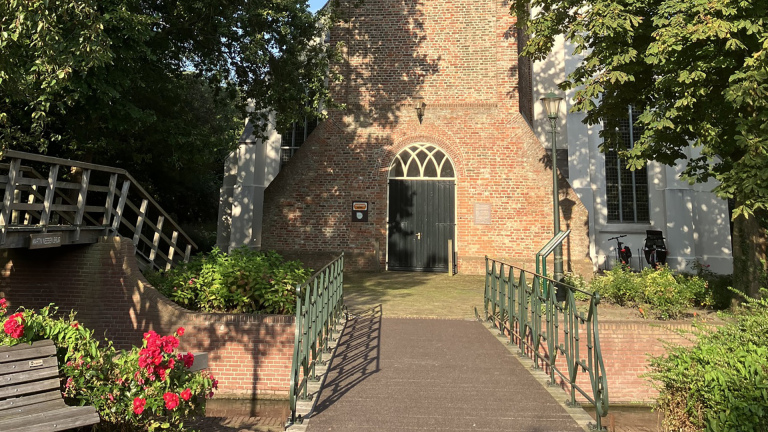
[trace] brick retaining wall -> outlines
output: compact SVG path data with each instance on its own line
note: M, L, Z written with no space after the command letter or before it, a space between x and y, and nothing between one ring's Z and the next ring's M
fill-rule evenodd
M669 343L689 346L693 343L678 332L681 330L686 331L694 330L690 322L665 322L641 320L627 320L625 321L600 321L599 326L600 344L607 378L610 404L650 403L654 402L658 394L648 379L641 376L650 371L649 357L665 354L664 343ZM581 389L591 396L592 392L588 374L579 369L577 383ZM587 361L586 336L584 325L580 330L581 339L580 358ZM565 357L561 353L557 361L557 366L564 374L568 373ZM557 376L557 381L564 390L569 391L569 386ZM539 349L543 356L547 355L546 343ZM583 403L587 400L577 392L577 401ZM559 344L565 344L561 330Z
M97 337L107 336L119 349L141 344L143 333L150 330L163 334L172 334L179 326L186 329L179 350L209 352L209 368L219 381L219 396L242 397L287 397L294 336L294 320L293 316L195 313L178 307L148 284L137 267L131 241L119 238L104 238L99 243L86 246L69 246L45 250L5 249L1 253L2 275L0 282L0 295L9 301L11 311L20 306L39 308L53 302L63 311L76 310L80 323L94 330Z

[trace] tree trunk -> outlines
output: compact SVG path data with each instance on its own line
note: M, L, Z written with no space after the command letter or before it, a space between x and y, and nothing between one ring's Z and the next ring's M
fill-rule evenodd
M754 298L758 298L760 288L765 276L766 248L766 230L762 228L760 215L756 215L746 218L742 214L734 220L733 236L732 240L734 273L733 274L733 287L743 292L748 296Z

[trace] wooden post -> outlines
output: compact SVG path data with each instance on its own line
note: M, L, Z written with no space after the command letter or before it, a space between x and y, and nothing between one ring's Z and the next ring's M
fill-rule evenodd
M116 191L117 180L118 174L115 173L110 176L109 191L106 199L104 216L102 221L102 225L106 227L111 227L111 219L113 211L113 204L114 198Z
M85 207L90 176L91 170L86 168L82 173L80 186L77 203L77 209L74 224L76 228L74 240L79 240L83 218L85 211Z
M12 159L9 167L8 182L6 185L3 201L3 207L1 212L0 210L0 244L5 243L6 235L11 216L11 208L15 191L17 178L19 172L21 160L19 159Z
M18 225L19 215L19 211L17 210L12 210L11 215L11 224L16 225ZM17 189L16 189L13 194L13 203L21 202L20 201L21 197L21 191Z
M37 191L38 186L34 185L32 186L31 187L31 191L28 196L28 200L27 200L29 204L34 204L36 199L35 194ZM31 222L32 215L32 211L28 210L25 214L24 221L24 225L29 225Z
M168 254L168 260L166 264L166 271L170 270L172 266L173 258L175 253L179 232L174 230L172 236L171 243Z
M41 215L41 220L40 222L43 227L43 232L47 232L51 214L51 209L54 199L57 180L59 168L58 164L50 166L48 184L46 189L43 206L43 211Z
M449 238L448 243L448 267L449 275L453 276L454 274L454 263L453 244L453 240Z
M164 216L159 216L158 218L154 235L152 247L149 258L150 264L154 265L154 261L156 257L158 248L159 248L159 244L161 236L162 228L164 221Z
M112 231L116 236L122 219L123 212L130 186L131 182L129 180L125 180L122 185L120 198L119 198L117 207L115 211L115 216L112 222Z
M192 246L189 244L188 243L185 250L185 254L184 261L185 263L189 262L191 251Z
M141 237L141 232L146 215L147 208L148 204L148 199L143 199L140 206L140 210L138 215L134 233L133 242L134 246L138 247Z

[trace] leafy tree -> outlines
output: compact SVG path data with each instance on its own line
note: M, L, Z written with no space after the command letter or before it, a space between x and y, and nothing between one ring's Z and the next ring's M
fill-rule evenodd
M544 59L551 50L556 36L562 34L584 58L561 85L561 89L575 89L574 110L585 112L588 125L605 121L603 150L615 147L631 168L641 167L648 159L671 165L681 160L685 162L684 179L700 183L714 177L720 184L714 190L720 197L735 199L734 255L737 275L746 277L744 284L750 294L756 295L760 258L764 251L758 253L764 233L758 223L768 206L768 45L768 2L753 0L532 0L514 0L512 7L520 25L531 36L522 54L537 60ZM612 120L624 117L629 104L643 112L637 119L644 132L631 150L621 148L616 129L609 126ZM691 145L700 149L700 156L689 157L685 149Z
M181 219L215 218L223 159L241 131L246 98L254 101L257 113L275 109L286 122L316 112L315 108L328 101L325 83L328 58L325 44L317 43L323 32L321 18L310 13L304 0L5 0L0 2L0 145L6 147L125 167L157 195L158 200Z

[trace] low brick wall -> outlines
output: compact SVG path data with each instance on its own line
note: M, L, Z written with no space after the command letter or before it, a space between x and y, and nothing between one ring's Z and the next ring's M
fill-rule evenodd
M0 295L9 301L11 311L20 306L39 308L54 302L63 311L76 310L81 323L95 331L96 336L106 336L120 349L141 344L144 331L153 330L161 334L172 334L179 326L186 329L179 350L209 352L209 368L219 381L219 397L287 397L294 336L294 317L278 315L216 314L190 312L175 305L147 283L138 269L131 241L119 238L104 238L98 244L37 250L5 249L0 256L3 271L0 280Z
M607 378L610 404L653 403L659 393L643 375L650 371L649 357L665 354L665 343L684 345L692 345L691 341L679 333L680 329L684 331L694 330L690 322L666 322L642 320L628 320L624 321L600 321L599 326L600 345ZM576 384L591 396L592 392L588 374L579 369ZM586 360L588 365L585 328L580 326L580 358ZM561 353L557 360L558 369L567 375L568 373L565 357ZM569 385L555 375L563 390L569 391ZM545 342L539 351L546 357L548 352ZM561 329L558 344L565 344L564 336ZM583 404L587 400L577 392L577 400Z

